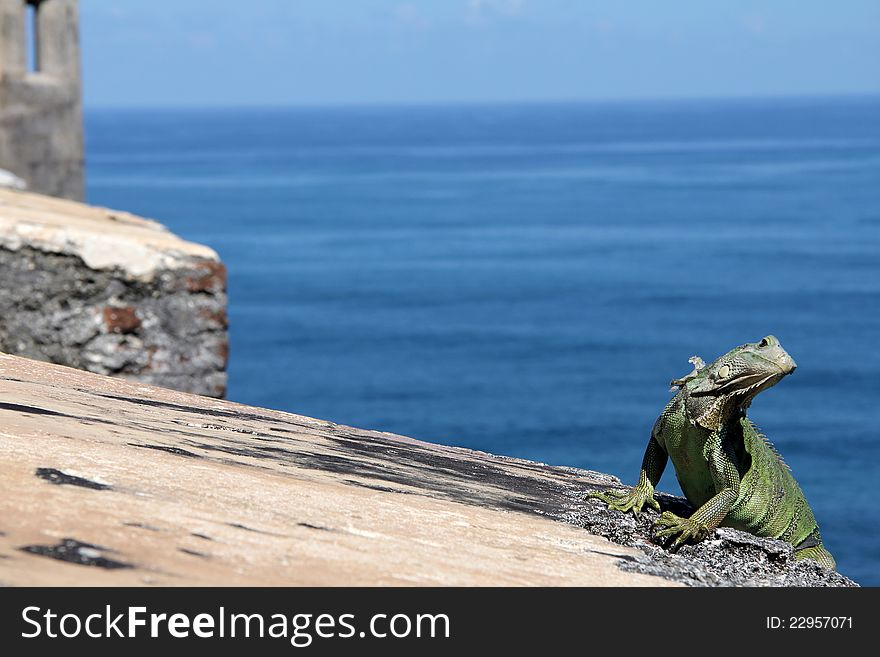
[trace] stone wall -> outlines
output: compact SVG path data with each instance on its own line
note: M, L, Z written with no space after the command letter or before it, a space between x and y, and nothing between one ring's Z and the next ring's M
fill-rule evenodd
M220 397L225 393L228 346L224 267L213 250L180 240L157 223L126 214L18 191L0 189L0 351L198 394Z
M51 195L81 200L84 196L84 161L77 1L73 0L0 0L0 168L7 169L26 181L29 189ZM34 70L28 70L26 47L25 24L28 5L34 7L35 23L34 27L35 37Z
M656 512L646 511L638 521L585 496L591 491L621 484L616 478L596 472L548 465L414 440L290 414L170 391L0 354L0 481L0 585L208 586L547 585L848 586L853 582L810 561L792 562L792 545L725 529L713 538L673 554L650 542L648 527ZM660 494L660 505L681 512L683 500Z

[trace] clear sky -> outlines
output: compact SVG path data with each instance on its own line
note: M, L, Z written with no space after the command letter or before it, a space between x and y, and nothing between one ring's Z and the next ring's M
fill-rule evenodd
M880 0L352 0L80 0L86 106L203 106L599 99L880 93Z

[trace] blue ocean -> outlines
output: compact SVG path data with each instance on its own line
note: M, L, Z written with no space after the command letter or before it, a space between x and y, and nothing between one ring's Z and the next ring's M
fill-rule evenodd
M749 414L774 442L800 481L841 572L866 585L880 585L880 304L880 98L575 103L571 104L199 110L87 110L88 201L158 218L181 236L214 246L230 269L230 399L501 454L610 472L634 484L653 422L669 397L669 381L692 370L686 359L697 353L707 361L741 343L774 333L799 364L797 372L757 398ZM660 488L679 491L670 467Z

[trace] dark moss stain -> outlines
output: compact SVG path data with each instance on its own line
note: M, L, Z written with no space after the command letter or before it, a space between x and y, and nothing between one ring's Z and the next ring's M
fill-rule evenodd
M129 527L147 530L148 531L159 532L163 531L160 528L150 525L144 523L136 522L124 522L123 525Z
M157 450L173 454L190 458L203 458L202 456L180 448L158 445L128 443L128 445L133 447Z
M101 396L137 405L227 421L203 422L201 428L217 431L217 441L206 441L205 437L189 431L175 431L187 449L158 445L136 444L132 446L164 451L183 456L210 459L221 463L230 462L223 456L254 459L245 466L275 468L292 466L329 472L352 478L347 483L385 492L412 493L419 491L428 496L474 505L523 512L563 519L572 511L570 492L584 488L577 477L540 464L515 463L515 469L500 467L489 462L425 447L329 423L289 421L259 413L193 407L175 403L108 394ZM329 441L333 447L328 454L308 450L303 442L292 442L277 433L303 433L287 430L285 426L303 428L315 438ZM270 424L266 433L235 426L235 420ZM356 479L376 480L374 485ZM221 438L227 431L230 435L228 439Z
M26 414L57 417L73 419L85 425L94 424L116 424L111 420L96 418L75 416L43 408L6 402L0 402L0 410L6 410Z
M411 491L408 491L380 485L371 484L351 479L345 479L344 482L351 485L377 491L401 494L411 494Z
M37 468L35 472L36 476L49 482L56 485L70 485L95 490L112 490L111 486L76 476L67 474L52 468Z
M414 480L413 473L382 463L372 463L342 455L309 452L269 446L246 446L239 442L215 444L190 442L191 446L207 452L213 452L268 461L280 466L294 465L305 468L330 472L338 474L360 476L407 485L411 485ZM232 463L241 466L241 462L230 461Z
M187 441L187 445L209 452L218 452L241 457L248 457L258 459L275 459L279 457L296 460L300 453L296 451L280 447L262 446L264 445L247 447L246 444L240 441L229 443L207 443L191 441Z
M503 505L510 510L524 511L526 512L533 511L535 506L535 501L529 498L515 497L506 497L503 501Z
M493 506L509 510L561 517L570 507L564 494L576 485L557 478L553 480L541 477L523 476L489 464L443 454L438 451L376 437L358 436L329 438L345 451L371 458L380 458L396 465L406 467L406 471L387 468L363 467L363 462L349 458L340 459L335 465L344 467L352 474L383 479L418 489L426 490L437 496L456 501L483 506ZM495 489L496 493L486 491L485 487ZM543 467L537 465L536 470L545 471Z
M200 558L206 559L210 558L209 555L201 552L185 548L178 548L178 551L186 554Z
M275 533L257 529L238 523L231 522L227 522L226 525L233 528L238 529L249 532L254 533L272 536L281 536Z
M629 555L624 555L612 553L597 549L589 548L585 550L591 553L597 554L628 562L634 563L638 563L640 561L636 557Z
M233 419L243 421L252 421L270 424L276 424L281 423L293 426L297 426L314 430L318 428L329 428L336 426L331 423L304 423L287 420L282 421L277 418L261 414L237 411L203 408L189 406L167 402L104 393L100 393L99 396L138 405L192 414Z
M107 549L70 538L65 538L55 545L32 545L19 548L21 551L62 561L80 565L97 567L107 569L124 569L133 568L133 565L105 557L93 553L107 551Z
M413 493L386 484L396 484L420 491L427 495L479 506L486 506L561 518L572 509L566 494L580 487L576 477L565 474L546 477L554 470L540 464L517 464L517 472L471 459L372 435L346 433L342 435L322 437L336 447L333 453L320 453L232 438L211 443L186 439L184 444L207 454L221 454L252 459L283 467L292 465L380 482L374 485L349 479L347 483L386 492ZM184 449L157 446L137 445L177 453L190 454ZM243 463L221 459L216 460L239 465Z
M8 410L16 412L41 415L63 417L74 417L67 414L37 407L17 404L0 402L0 410Z

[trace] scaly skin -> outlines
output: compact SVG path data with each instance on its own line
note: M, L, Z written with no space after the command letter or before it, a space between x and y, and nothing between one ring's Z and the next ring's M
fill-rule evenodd
M613 509L639 514L646 505L659 511L659 505L652 495L670 458L683 492L696 511L687 519L665 511L654 524L655 536L669 543L673 552L685 543L702 541L718 526L732 527L760 536L782 539L795 546L795 559L814 559L826 568L835 569L834 558L823 546L815 518L790 470L768 441L746 417L746 411L755 396L795 370L796 365L774 336L768 336L759 342L738 346L706 367L699 358L693 358L694 372L672 383L679 388L655 423L643 460L638 483L629 493L613 490L589 494L604 501Z

